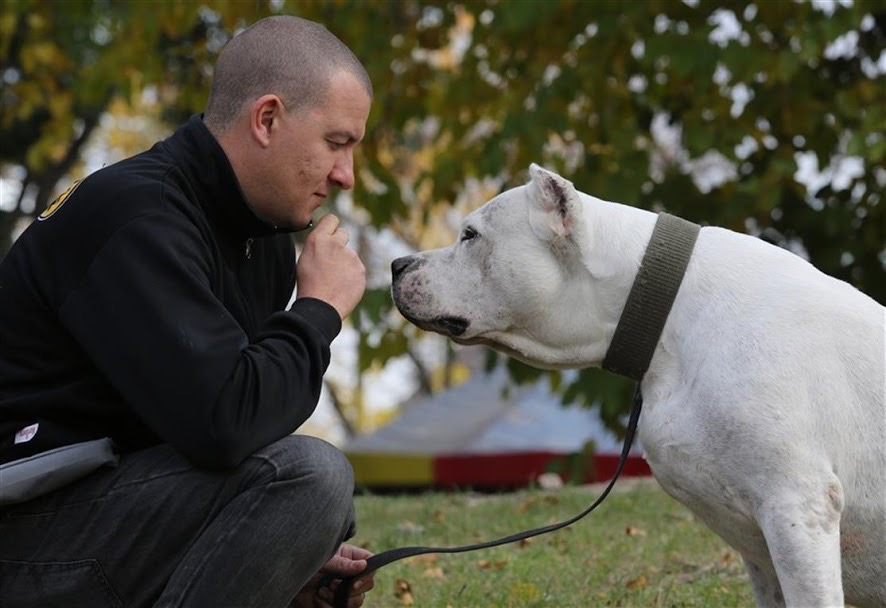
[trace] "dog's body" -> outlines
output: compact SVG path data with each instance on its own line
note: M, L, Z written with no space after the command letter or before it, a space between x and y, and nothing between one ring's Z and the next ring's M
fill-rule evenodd
M702 228L685 276L643 383L644 409L638 432L654 475L665 490L688 507L744 557L759 606L886 605L886 407L884 403L884 307L852 287L822 273L796 255L749 236L714 227ZM541 368L600 366L656 221L654 213L599 200L575 190L569 181L533 165L530 183L500 195L464 219L462 237L454 246L395 260L393 296L401 312L413 323L466 344L485 344Z

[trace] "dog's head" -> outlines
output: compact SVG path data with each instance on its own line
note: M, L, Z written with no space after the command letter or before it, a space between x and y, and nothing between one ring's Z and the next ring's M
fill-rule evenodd
M498 195L465 218L457 242L448 247L399 258L392 263L392 296L402 315L419 327L442 334L461 344L485 344L538 367L560 368L588 364L588 347L595 341L593 284L584 260L589 243L583 197L567 180L534 164L529 168L531 182Z

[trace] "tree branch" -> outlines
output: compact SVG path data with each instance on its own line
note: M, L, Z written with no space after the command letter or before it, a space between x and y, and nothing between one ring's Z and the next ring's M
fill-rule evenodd
M339 417L341 423L345 430L347 436L350 437L355 434L355 429L345 414L343 409L341 400L339 398L336 390L328 380L324 379L323 383L329 395L334 408Z

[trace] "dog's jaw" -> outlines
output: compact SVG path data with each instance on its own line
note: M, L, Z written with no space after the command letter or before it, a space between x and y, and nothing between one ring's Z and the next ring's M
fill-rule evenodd
M429 320L421 320L413 318L403 313L409 320L422 329L435 332L452 339L457 339L465 333L470 325L468 320L460 317L450 316L437 317Z
M448 316L444 317L439 317L433 321L434 325L442 327L446 330L445 335L452 337L458 337L464 334L470 326L470 321L464 318L455 316Z
M408 308L395 298L395 303L398 309L406 319L421 329L434 332L455 340L464 335L470 326L470 321L462 317L454 316L440 316L428 319L422 319L411 313Z

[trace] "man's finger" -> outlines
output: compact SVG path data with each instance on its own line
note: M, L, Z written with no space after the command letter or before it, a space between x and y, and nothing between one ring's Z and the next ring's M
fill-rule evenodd
M339 226L340 222L339 218L333 214L329 213L320 218L316 225L315 230L318 230L326 234L333 234Z
M358 574L366 568L367 564L366 560L354 560L339 556L333 556L324 567L322 571L346 576L350 576Z
M362 547L352 545L345 543L343 543L340 548L340 555L355 560L367 559L373 555L372 552Z
M352 589L352 594L359 593L366 593L374 588L374 573L358 578L354 583Z

